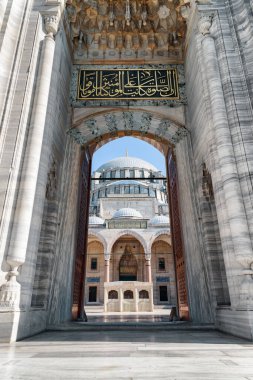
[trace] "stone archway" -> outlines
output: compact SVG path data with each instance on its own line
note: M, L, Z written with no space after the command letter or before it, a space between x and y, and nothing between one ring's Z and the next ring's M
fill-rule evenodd
M96 145L101 144L105 141L115 138L122 134L131 135L137 135L141 138L145 138L158 143L166 158L168 154L172 151L174 145L180 141L183 137L187 135L187 130L180 124L167 118L159 112L148 113L138 109L132 110L123 110L107 109L106 111L102 110L95 112L87 117L80 117L78 123L67 133L79 144L85 146L93 152L96 150ZM180 299L178 296L179 314L184 319L189 319L189 311L187 297L185 267L184 261L182 259L177 267L176 265L177 277L181 279L177 283L178 293L186 295L183 301L180 305ZM177 192L173 186L169 186L169 196L171 200L174 197L175 202L177 197ZM172 224L177 220L178 210L174 208L170 208ZM180 257L183 258L183 253L182 248L177 245L178 240L174 239L173 245L176 252L180 249ZM181 237L181 228L177 221L174 229ZM170 182L170 162L167 169L168 179ZM145 253L149 254L147 245L144 240L143 245L145 248ZM112 244L108 246L108 253L110 251ZM142 237L138 236L138 240L142 241ZM175 183L173 176L171 183ZM84 293L84 284L81 285ZM112 127L116 129L110 131ZM78 313L81 314L81 309ZM174 174L176 169L174 168Z

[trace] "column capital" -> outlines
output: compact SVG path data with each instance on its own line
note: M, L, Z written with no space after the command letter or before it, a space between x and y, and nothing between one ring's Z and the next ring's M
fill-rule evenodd
M59 24L59 18L58 14L47 14L43 16L45 30L48 35L52 35L55 36L58 30Z
M201 14L198 24L198 28L200 33L204 36L211 36L210 29L212 25L213 19L213 15L211 14Z
M109 261L110 259L111 254L109 253L104 253L104 257L105 261Z
M151 253L145 253L145 260L151 260Z

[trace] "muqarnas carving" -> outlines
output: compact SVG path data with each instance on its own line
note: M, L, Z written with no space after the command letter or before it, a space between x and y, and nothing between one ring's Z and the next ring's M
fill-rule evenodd
M77 59L81 57L93 59L110 59L159 58L171 56L177 59L182 59L182 55L186 30L186 22L182 15L182 12L186 6L184 1L173 0L100 0L96 1L88 0L67 0L66 7L67 17L69 21Z

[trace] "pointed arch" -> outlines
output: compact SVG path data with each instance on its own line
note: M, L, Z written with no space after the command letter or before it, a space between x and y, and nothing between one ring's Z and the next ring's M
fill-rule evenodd
M94 238L93 240L99 241L103 246L104 250L104 253L108 252L107 251L107 242L105 238L98 232L94 231L89 231L88 236L88 245L91 242L90 239Z
M126 229L115 234L108 244L108 252L111 252L114 244L115 244L118 239L123 237L127 235L129 236L129 235L137 239L141 244L143 248L145 253L147 252L147 245L145 240L140 234L133 230L128 230Z

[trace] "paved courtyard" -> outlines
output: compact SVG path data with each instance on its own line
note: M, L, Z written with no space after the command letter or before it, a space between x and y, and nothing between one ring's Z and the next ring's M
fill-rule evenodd
M0 380L21 379L45 379L50 380L57 379L100 379L107 380L134 379L205 380L209 379L216 380L253 380L253 346L250 342L214 331L151 331L147 331L102 331L98 332L84 331L64 331L46 332L11 345L0 344Z

